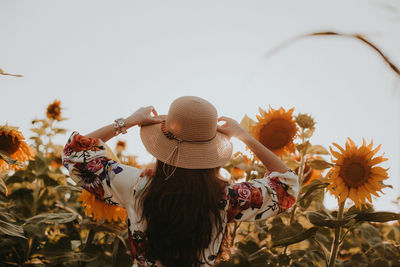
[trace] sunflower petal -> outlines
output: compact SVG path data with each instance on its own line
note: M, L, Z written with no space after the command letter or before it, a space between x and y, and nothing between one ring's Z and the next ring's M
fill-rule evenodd
M343 154L345 151L342 147L335 143L333 143L331 144L338 148L341 152Z

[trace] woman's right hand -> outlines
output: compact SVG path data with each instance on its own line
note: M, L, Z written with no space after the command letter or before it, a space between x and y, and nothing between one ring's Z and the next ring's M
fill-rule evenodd
M222 121L226 123L223 124L218 126L218 131L230 137L236 137L240 139L241 139L247 135L249 135L249 133L243 128L240 125L237 121L231 118L227 117L219 117L218 122Z
M127 118L125 120L125 124L129 127L131 127L135 125L139 125L139 126L157 123L161 123L162 119L157 117L158 113L157 112L153 106L149 106L145 107L140 108ZM151 115L153 114L154 116Z

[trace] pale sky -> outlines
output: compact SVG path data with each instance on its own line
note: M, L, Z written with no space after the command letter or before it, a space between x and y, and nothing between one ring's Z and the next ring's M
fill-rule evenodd
M400 2L395 0L379 1L297 1L210 0L196 1L107 1L91 0L81 1L27 0L23 1L1 0L0 5L0 67L7 72L23 74L23 78L0 76L1 103L0 108L0 122L20 127L25 136L31 136L30 123L32 119L44 116L46 106L55 99L61 100L65 109L62 113L70 119L60 124L71 131L76 130L84 134L112 122L115 118L128 116L141 106L152 105L162 114L167 113L169 104L176 98L183 95L195 95L207 99L216 106L220 115L230 116L240 121L246 113L254 119L259 107L288 108L295 107L295 113L309 113L317 120L317 130L310 142L328 147L333 141L343 146L348 136L361 145L362 137L383 145L378 156L384 152L389 161L380 166L390 167L389 173L391 177L386 183L393 185L393 189L384 189L385 195L374 201L377 210L400 211L392 202L399 195L400 155L400 78L393 73L376 53L356 40L333 37L317 37L300 40L268 58L266 54L277 45L297 35L319 31L332 31L363 34L377 45L399 66L400 62ZM129 154L139 155L139 162L149 162L151 158L141 143L137 128L120 138L127 141ZM331 198L326 199L327 208L335 208L336 202ZM236 151L244 148L235 141ZM58 140L62 145L66 140L66 136Z

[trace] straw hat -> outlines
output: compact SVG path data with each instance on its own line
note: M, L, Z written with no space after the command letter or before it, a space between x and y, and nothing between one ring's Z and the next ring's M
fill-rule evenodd
M217 123L218 117L216 108L209 102L201 98L193 96L183 96L173 101L169 108L168 115L159 116L164 119L163 123L152 124L141 127L140 134L142 141L148 152L161 161L172 166L190 169L199 169L212 168L224 165L230 158L232 154L232 144L229 137L217 131Z

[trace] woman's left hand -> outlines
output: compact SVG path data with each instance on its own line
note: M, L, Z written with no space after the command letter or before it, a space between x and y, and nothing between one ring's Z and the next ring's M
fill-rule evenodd
M125 119L125 123L127 127L131 127L135 125L139 125L140 126L157 123L161 123L162 119L157 117L158 113L157 112L153 106L149 106L145 107L140 108L127 118ZM154 116L151 115L153 114Z

